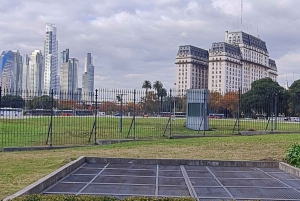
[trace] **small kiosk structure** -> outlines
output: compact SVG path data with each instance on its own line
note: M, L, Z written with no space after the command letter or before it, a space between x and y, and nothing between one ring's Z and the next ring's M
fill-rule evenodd
M197 131L204 130L209 130L209 106L208 108L209 102L209 90L207 89L188 89L187 92L187 104L186 127L193 130L199 130Z

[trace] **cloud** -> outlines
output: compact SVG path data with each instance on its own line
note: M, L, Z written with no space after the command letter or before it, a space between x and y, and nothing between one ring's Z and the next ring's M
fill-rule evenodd
M83 71L84 58L87 52L91 52L94 58L95 72L95 87L114 88L141 88L143 80L160 80L166 88L172 88L175 80L175 58L179 45L189 44L206 49L210 48L213 42L224 41L224 31L234 31L242 29L252 35L259 35L267 44L270 57L276 60L280 76L278 78L280 84L284 84L285 76L281 74L288 72L297 72L297 65L300 49L300 37L298 29L300 25L300 15L296 8L300 6L300 1L290 0L243 0L243 26L236 22L240 17L240 0L157 0L151 1L129 0L125 2L121 0L88 0L82 1L62 0L33 0L29 1L15 0L2 0L0 11L0 46L2 50L13 49L19 49L22 54L30 54L35 48L43 51L45 23L55 23L58 30L59 52L69 47L71 56L80 59L80 75ZM81 76L79 76L79 86L81 86Z

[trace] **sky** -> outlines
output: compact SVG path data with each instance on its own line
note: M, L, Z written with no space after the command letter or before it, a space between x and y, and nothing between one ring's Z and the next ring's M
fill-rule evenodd
M88 52L92 53L94 59L95 73L95 88L109 88L140 89L144 80L154 81L160 80L165 88L173 88L175 80L175 59L179 45L191 45L209 50L213 42L224 42L225 31L243 31L260 38L266 42L270 58L275 59L278 70L278 83L283 86L287 79L290 84L295 80L300 79L300 14L299 10L300 0L243 0L243 12L241 25L241 0L153 0L149 1L135 0L50 0L0 0L0 50L18 50L23 54L29 54L37 49L43 50L46 23L53 23L57 28L57 36L60 52L66 49L70 49L70 56L79 59L80 66L79 71L79 87L81 87L81 76L83 72L84 58Z

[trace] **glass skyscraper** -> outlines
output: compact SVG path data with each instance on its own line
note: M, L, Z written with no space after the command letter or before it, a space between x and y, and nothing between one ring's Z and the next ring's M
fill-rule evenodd
M58 86L58 42L56 37L57 33L57 30L54 24L47 24L46 27L45 37L44 48L44 76L43 89L46 93L51 91L52 89L57 92Z
M93 101L94 99L94 70L93 59L91 55L91 53L87 53L87 57L85 58L84 71L83 75L82 76L82 100L85 101Z

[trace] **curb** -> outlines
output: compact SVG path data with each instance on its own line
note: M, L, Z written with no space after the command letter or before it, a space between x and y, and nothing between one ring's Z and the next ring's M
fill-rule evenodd
M123 163L144 164L148 164L171 165L169 166L176 165L202 166L225 167L246 167L269 168L277 168L300 178L300 169L294 167L282 162L262 161L232 161L210 160L199 160L177 159L151 159L129 158L107 158L89 157L81 156L76 160L69 163L58 169L21 190L14 194L2 200L7 201L23 195L35 194L39 194L56 183L60 180L73 172L86 163Z

